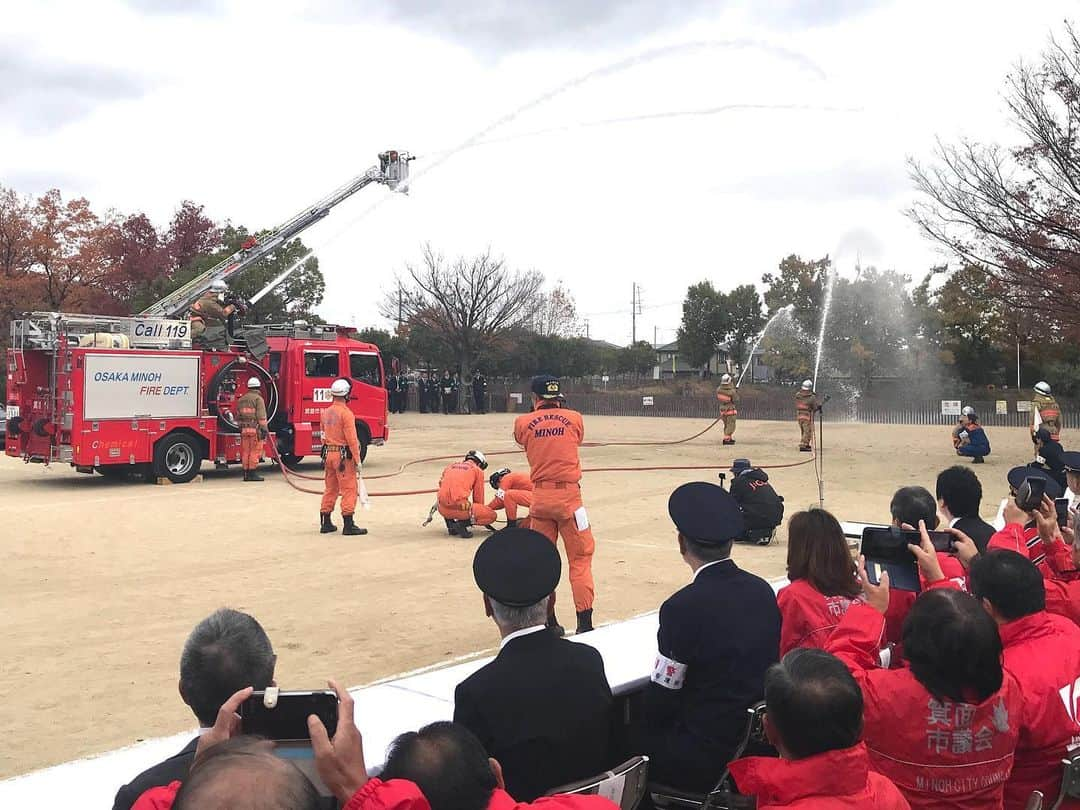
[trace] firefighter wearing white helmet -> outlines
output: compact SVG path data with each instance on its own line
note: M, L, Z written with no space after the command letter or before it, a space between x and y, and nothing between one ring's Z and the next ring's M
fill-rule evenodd
M732 445L736 443L733 437L737 421L737 413L738 393L731 374L726 373L721 376L720 384L716 391L716 396L718 400L720 409L720 417L723 422L724 430L723 445Z
M451 464L443 470L438 487L437 510L444 518L449 536L472 537L470 525L490 526L497 518L496 511L485 504L483 471L489 466L483 453L477 450L469 450L462 461Z
M344 535L365 535L368 529L355 526L354 515L358 498L358 473L361 455L354 414L346 403L352 386L347 379L338 379L330 386L331 404L321 412L320 422L324 468L324 492L320 509L320 533L336 532L337 528L330 520L339 496Z
M959 449L962 443L962 438L961 434L965 432L967 420L966 417L974 415L976 410L971 406L963 406L961 415L958 419L957 425L952 429L952 442L955 449Z
M813 415L820 410L821 406L817 396L813 389L813 382L807 378L802 384L795 396L797 419L800 431L800 440L799 451L804 452L811 452L813 435Z
M247 390L236 402L236 419L241 432L240 443L240 453L245 482L256 482L265 480L256 471L262 455L263 446L268 434L267 414L264 400L260 392L261 382L260 377L252 376L247 381Z
M1033 443L1036 442L1035 435L1040 426L1047 430L1054 441L1060 441L1061 419L1061 412L1060 407L1053 396L1051 387L1046 381L1039 381L1034 387L1032 414L1032 423L1030 427Z
M189 315L191 327L191 336L193 341L201 340L208 326L218 326L225 327L227 318L236 311L236 306L232 304L226 304L227 285L222 279L216 279L211 283L210 287L191 307Z

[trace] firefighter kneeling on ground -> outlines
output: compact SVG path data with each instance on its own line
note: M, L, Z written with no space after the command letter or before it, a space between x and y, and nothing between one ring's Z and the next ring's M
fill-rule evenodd
M260 392L261 382L258 377L250 377L247 382L247 392L238 399L236 405L237 420L241 431L241 460L244 473L243 480L256 482L265 480L255 472L261 459L263 445L268 435L268 425L265 404Z
M971 457L974 463L984 463L984 457L990 454L991 450L987 434L979 422L978 416L970 406L965 408L960 428L954 439L957 455Z
M470 525L489 525L497 519L495 511L484 504L484 477L482 473L488 466L485 456L479 451L470 449L461 462L457 462L446 467L443 472L439 483L437 507L439 514L444 517L448 534L465 538L471 537Z
M518 507L531 508L534 488L528 473L522 472L513 472L508 468L503 468L491 474L488 481L495 491L495 496L487 505L493 512L505 507L507 528L529 528L528 518L518 518Z
M812 381L808 379L802 383L800 390L795 395L797 414L797 419L801 435L799 450L803 452L811 452L812 448L814 413L821 411L821 405L814 390Z
M355 526L354 515L358 497L358 484L360 451L354 415L346 404L351 387L346 379L338 379L331 386L332 404L322 411L320 421L325 478L324 491L320 511L321 533L335 532L338 528L330 521L337 500L340 494L344 535L367 535L367 529Z
M720 406L720 416L723 422L724 430L723 445L731 445L736 444L733 435L736 427L738 394L731 374L726 373L721 376L721 383L715 392Z
M227 284L220 278L212 282L209 290L192 304L189 316L191 328L191 337L193 342L201 342L208 326L225 328L228 317L238 310L234 304L226 304Z

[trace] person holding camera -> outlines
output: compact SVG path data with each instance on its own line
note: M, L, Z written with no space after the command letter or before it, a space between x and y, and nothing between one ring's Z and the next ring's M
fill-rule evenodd
M752 466L748 458L735 459L730 470L732 477L729 491L738 503L744 517L744 534L739 541L754 542L763 546L768 545L771 541L773 534L782 521L784 513L784 500L777 493L769 481L768 475L762 470Z
M251 376L247 382L247 392L237 399L236 407L237 423L241 430L241 460L245 482L259 482L264 480L256 471L262 455L263 444L268 436L268 423L265 403L260 393L261 383L259 377Z
M1002 549L1014 551L1027 556L1046 578L1052 576L1055 568L1067 567L1068 550L1060 543L1049 545L1041 541L1037 513L1045 497L1052 503L1063 494L1057 483L1045 471L1035 468L1022 466L1011 469L1008 474L1010 497L1004 504L1002 514L1006 525L989 539L987 550ZM1055 558L1048 561L1048 554Z

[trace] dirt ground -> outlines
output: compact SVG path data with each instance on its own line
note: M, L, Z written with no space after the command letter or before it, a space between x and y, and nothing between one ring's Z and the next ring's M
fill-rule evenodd
M433 496L375 498L372 511L358 514L371 533L357 538L319 534L317 497L295 492L270 470L263 484L244 484L238 469L218 473L206 464L204 481L184 486L154 486L79 474L68 468L31 466L0 456L3 567L0 580L0 710L0 778L192 727L194 720L177 695L178 661L183 640L197 621L223 604L250 612L264 624L278 653L277 682L285 688L319 688L330 675L352 686L496 646L497 638L471 578L471 558L482 531L472 541L448 538L439 522L421 529ZM715 471L615 471L586 474L583 492L598 543L593 567L597 584L596 621L603 624L650 610L689 579L690 572L679 558L665 503L672 488L688 480L716 480ZM936 472L955 461L947 427L825 425L825 505L843 520L887 520L890 495L901 484L933 485ZM793 423L741 422L735 447L722 448L718 429L686 445L590 448L581 451L585 467L716 464L725 470L736 455L760 465L787 464L809 458L797 452L797 426ZM375 476L411 459L479 448L489 453L512 449L511 415L451 416L409 414L394 417L389 445L372 449L366 471ZM708 420L586 417L589 441L671 440L691 435L708 425ZM1006 491L1005 471L1032 456L1026 429L997 429L991 436L995 452L977 471L984 485L983 515L990 518ZM768 471L792 513L818 501L812 464ZM783 531L779 543L766 548L737 546L737 563L767 578L785 573ZM433 487L442 464L428 463L368 486L372 492ZM565 576L557 593L562 623L574 626L572 601ZM523 456L493 457L496 466L522 464ZM301 468L315 475L319 467L308 460Z

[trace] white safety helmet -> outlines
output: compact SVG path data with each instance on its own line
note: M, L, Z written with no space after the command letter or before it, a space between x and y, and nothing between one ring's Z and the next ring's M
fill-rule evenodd
M473 460L481 470L485 470L488 466L486 458L482 452L477 450L471 450L466 453L465 458L466 461Z
M210 288L212 292L219 293L223 293L227 291L228 287L225 281L221 279L216 279L212 281Z
M813 385L812 380L808 379L803 381L801 388L802 390L809 391L813 389Z
M247 382L247 387L250 389L256 388L256 389L261 387L261 380L257 377L250 377Z
M348 380L342 378L334 381L330 388L331 395L335 397L347 397L351 389L351 386Z
M1044 381L1037 382L1034 387L1034 390L1039 393L1048 396L1052 393L1050 385Z
M721 384L729 384L732 380L732 375L726 373L721 376Z
M964 406L961 413L965 416L970 416L975 414L975 409L971 406Z

